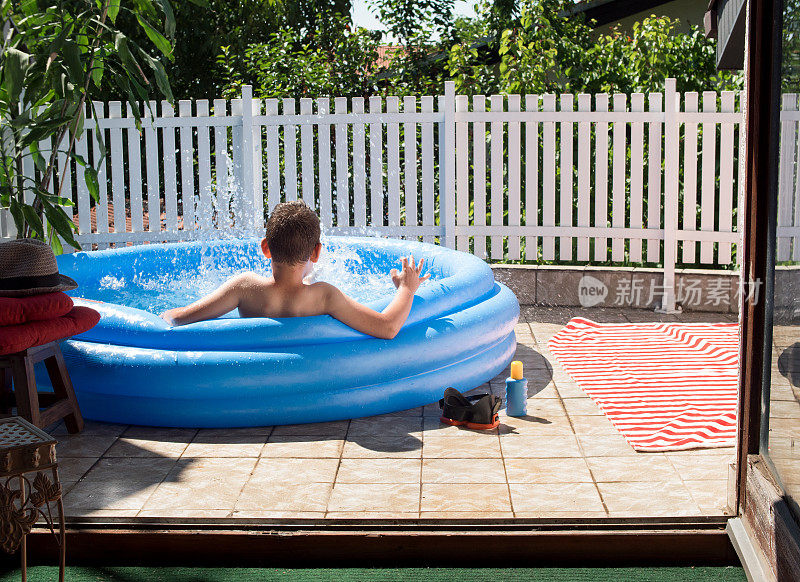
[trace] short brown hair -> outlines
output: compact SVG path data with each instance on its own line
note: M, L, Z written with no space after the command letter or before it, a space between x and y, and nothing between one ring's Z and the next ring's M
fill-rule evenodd
M265 236L273 262L295 264L302 263L308 260L319 242L321 233L319 219L315 212L307 206L305 202L301 200L277 204L268 220Z

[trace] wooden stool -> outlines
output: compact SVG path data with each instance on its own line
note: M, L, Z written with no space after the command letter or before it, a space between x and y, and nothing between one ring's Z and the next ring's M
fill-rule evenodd
M12 405L16 404L18 415L29 421L37 427L44 428L63 418L69 433L77 433L83 430L84 424L59 344L55 341L12 354L0 355L0 411L5 414L10 414ZM38 394L33 365L43 360L53 387L53 393ZM12 383L15 400L12 396ZM46 405L44 411L39 408Z

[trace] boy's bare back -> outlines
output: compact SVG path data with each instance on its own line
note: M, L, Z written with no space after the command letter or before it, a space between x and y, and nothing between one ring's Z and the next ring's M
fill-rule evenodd
M238 298L238 309L241 317L268 317L273 318L324 315L330 284L320 282L303 285L292 289L286 289L276 284L274 278L269 278L253 273L246 273L231 279L231 285Z

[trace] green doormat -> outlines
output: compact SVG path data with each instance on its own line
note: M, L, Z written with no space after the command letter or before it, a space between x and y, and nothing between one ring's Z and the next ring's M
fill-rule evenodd
M452 569L448 568L413 568L379 569L355 568L329 569L214 568L69 567L65 578L70 582L256 582L284 581L299 582L311 581L318 582L451 582L458 579L467 582L515 582L519 581L568 582L673 582L681 581L702 582L744 582L746 577L741 567L715 567L613 568L511 568L507 569L485 568ZM29 567L28 582L41 582L57 580L57 567ZM17 582L21 573L17 570L0 574L0 582Z

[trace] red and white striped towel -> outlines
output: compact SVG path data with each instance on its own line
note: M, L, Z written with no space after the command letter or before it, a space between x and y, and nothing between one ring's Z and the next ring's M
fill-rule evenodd
M734 446L736 434L738 359L738 324L681 323L601 324L575 317L549 341L549 348L572 378L595 402L636 451L659 451Z

